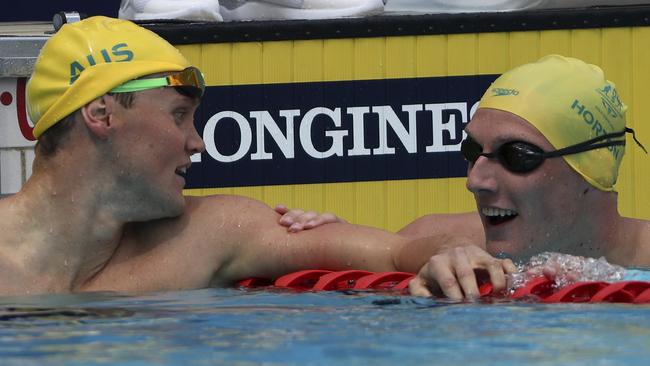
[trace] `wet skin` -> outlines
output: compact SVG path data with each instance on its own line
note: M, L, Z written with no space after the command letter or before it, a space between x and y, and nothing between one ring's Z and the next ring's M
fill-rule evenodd
M592 243L587 232L594 229L583 218L590 208L589 195L595 190L561 158L546 159L539 168L527 173L513 173L504 168L497 159L489 159L482 156L474 163L469 165L466 186L474 195L485 233L487 251L493 254L505 252L522 259L543 251L580 252L580 247L589 247ZM523 119L511 113L492 109L479 109L466 129L467 134L481 145L484 153L493 152L506 142L515 141L523 141L539 146L545 151L555 150L548 140L534 127Z

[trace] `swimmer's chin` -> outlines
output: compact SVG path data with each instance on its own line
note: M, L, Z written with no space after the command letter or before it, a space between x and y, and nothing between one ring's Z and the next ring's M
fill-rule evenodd
M511 241L489 239L489 237L486 241L486 248L489 253L494 256L494 255L506 253L510 257L519 257L522 251Z
M161 211L161 218L172 218L180 216L184 214L187 210L188 203L184 196L180 195L180 197L174 201L170 202L163 207Z

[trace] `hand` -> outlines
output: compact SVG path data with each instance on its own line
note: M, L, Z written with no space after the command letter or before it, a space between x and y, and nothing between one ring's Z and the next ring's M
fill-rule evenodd
M319 213L315 211L304 211L300 209L291 209L291 210L282 204L278 204L275 208L276 212L282 215L279 220L280 225L287 227L287 231L296 233L300 231L314 228L323 225L331 223L346 223L347 221L331 213Z
M429 260L420 270L418 274L409 284L409 292L415 296L431 297L435 293L442 293L448 298L456 300L478 298L479 292L476 270L488 272L494 293L506 290L506 274L513 273L518 270L510 259L495 259L483 249L474 245L447 248L442 252L433 256Z

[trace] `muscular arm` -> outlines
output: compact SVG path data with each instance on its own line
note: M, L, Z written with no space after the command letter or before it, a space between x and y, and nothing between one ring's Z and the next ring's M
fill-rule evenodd
M303 269L316 268L336 270L353 269L363 269L373 271L403 271L416 273L441 244L452 245L451 242L467 242L464 238L446 235L441 235L419 240L418 245L410 245L409 239L399 235L373 228L343 223L330 224L293 234L277 224L278 214L262 203L242 198L236 204L242 206L229 212L242 212L241 218L242 230L229 240L240 243L215 278L215 282L224 284L248 277L258 277L275 278L286 273Z
M475 245L482 246L485 241L482 225L479 215L475 212L467 212L469 213L451 214L431 214L420 217L408 224L396 233L412 239L440 235L456 235L460 233L473 241ZM321 213L314 211L305 211L298 208L290 209L280 203L274 210L281 215L278 224L285 226L289 232L298 232L304 230L311 229L328 224L346 221L332 213Z
M305 269L364 269L374 271L402 271L415 273L441 247L467 244L467 239L456 236L440 235L410 243L408 238L378 229L341 223L331 224L298 233L290 233L277 223L279 215L263 203L244 197L230 196L188 197L186 213L179 217L134 225L126 231L119 249L101 273L85 286L83 290L153 291L198 288L212 286L228 286L239 280L252 277L275 278L290 272Z

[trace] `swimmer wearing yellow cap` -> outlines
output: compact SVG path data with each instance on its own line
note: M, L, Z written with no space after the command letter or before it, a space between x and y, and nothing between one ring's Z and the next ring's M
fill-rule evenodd
M626 107L612 82L606 80L601 69L574 58L551 55L505 73L492 84L481 99L478 109L465 129L467 137L462 146L462 153L469 162L467 187L474 195L484 231L487 253L477 247L446 251L435 257L436 271L424 269L423 273L432 275L438 283L451 284L443 290L449 297L458 298L477 290L473 269L490 269L494 262L489 253L496 255L503 253L514 258L524 260L541 252L550 251L596 258L603 256L610 262L625 265L650 265L650 221L620 217L617 207L617 194L614 190L620 163L625 150L625 134L630 133L639 146L633 131L626 126ZM426 295L430 293L424 280L414 281L412 288L415 294ZM436 219L433 215L404 229L412 234L425 223ZM469 274L461 278L458 273Z
M43 47L27 87L29 111L38 140L32 174L19 193L0 200L0 253L0 295L104 290L137 292L186 289L230 285L241 279L253 277L273 278L296 270L314 268L346 269L351 267L375 271L416 271L423 261L442 241L442 236L428 240L429 247L414 251L405 238L385 231L351 225L337 225L297 236L277 224L278 215L264 203L238 196L183 197L184 173L191 167L190 156L204 150L203 141L195 129L193 117L204 89L202 75L171 45L155 34L130 22L103 17L94 17L63 26ZM465 239L444 237L445 241L463 243Z
M574 58L551 55L507 72L498 78L485 93L466 131L468 136L462 144L461 151L469 163L467 187L474 195L479 212L454 215L429 215L419 218L399 231L401 235L416 238L443 232L463 232L480 245L450 248L432 257L411 285L412 294L427 296L439 291L452 298L472 297L479 294L474 269L488 270L492 283L502 288L505 281L504 273L515 269L492 257L500 254L523 260L546 250L589 257L604 257L611 262L623 265L650 265L650 222L620 216L617 210L617 194L614 189L625 148L626 134L631 134L635 142L644 150L626 123L626 108L612 82L606 80L601 69ZM336 217L304 213L284 208L278 211L285 214L281 223L298 231L306 220L319 224L338 221Z

